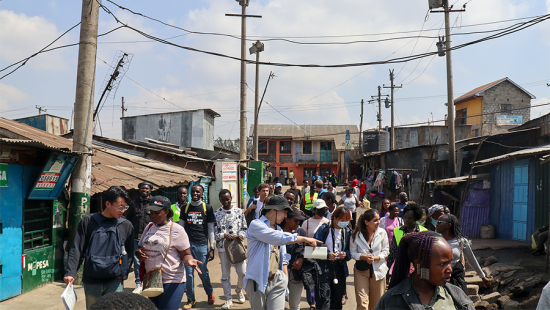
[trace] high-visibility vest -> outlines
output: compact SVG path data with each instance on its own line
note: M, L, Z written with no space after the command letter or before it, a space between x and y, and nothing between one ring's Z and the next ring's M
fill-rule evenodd
M397 227L394 229L394 233L395 239L397 243L396 245L399 245L401 239L404 235L405 234L403 230L399 229L402 227ZM420 232L421 231L426 231L428 230L424 227L419 225Z
M311 193L306 194L304 198L305 204L305 209L309 211L312 207L313 205L313 201L317 200L318 196L318 194L316 191L312 196Z
M172 218L173 222L176 222L176 224L179 220L180 212L177 207L176 204L172 204L174 205L171 205L171 208L173 212L173 216Z

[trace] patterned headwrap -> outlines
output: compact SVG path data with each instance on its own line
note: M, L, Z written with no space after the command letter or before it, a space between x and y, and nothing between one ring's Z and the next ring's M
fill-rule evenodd
M445 208L444 207L443 205L435 204L431 206L428 210L428 213L431 217L435 212L439 211L441 211Z

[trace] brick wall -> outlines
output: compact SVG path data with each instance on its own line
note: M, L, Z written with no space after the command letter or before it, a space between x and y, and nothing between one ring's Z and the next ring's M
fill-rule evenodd
M483 92L483 134L494 134L500 132L507 131L511 126L496 126L497 115L522 115L524 123L530 120L530 96L508 81L505 81ZM501 112L502 104L507 104L511 105L512 112ZM523 109L517 109L521 107L526 107Z

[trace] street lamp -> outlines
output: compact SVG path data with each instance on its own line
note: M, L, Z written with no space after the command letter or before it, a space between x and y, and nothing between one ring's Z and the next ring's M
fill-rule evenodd
M254 130L254 147L253 156L255 160L258 160L258 129L259 107L259 53L264 51L264 45L261 41L257 41L253 43L249 50L251 55L256 53L256 68L255 91L255 107Z

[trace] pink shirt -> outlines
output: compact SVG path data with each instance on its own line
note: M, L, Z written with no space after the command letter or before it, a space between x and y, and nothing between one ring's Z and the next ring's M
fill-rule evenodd
M381 219L380 227L384 228L385 229L388 236L389 241L389 245L391 248L391 245L394 233L394 229L401 226L403 224L403 220L398 217L393 218L395 219L390 219L389 217L385 217Z

